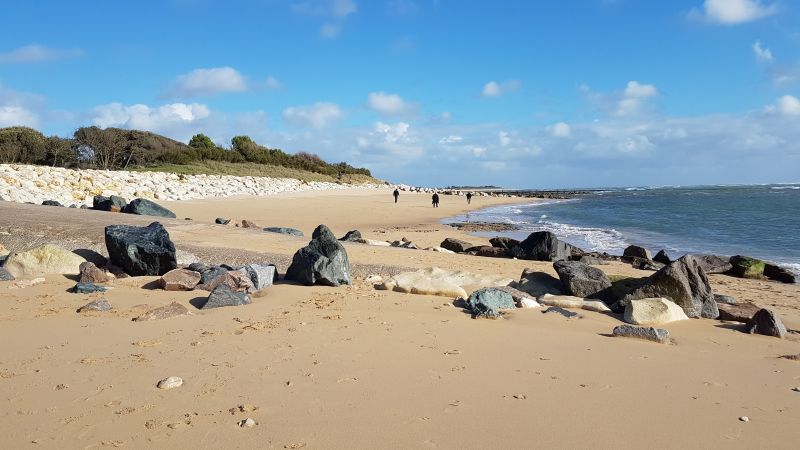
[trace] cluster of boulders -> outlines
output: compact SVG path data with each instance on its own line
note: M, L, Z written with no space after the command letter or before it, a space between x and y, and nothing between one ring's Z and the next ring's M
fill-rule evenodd
M246 305L252 302L251 296L259 297L280 277L274 264L260 262L237 266L222 264L213 266L195 262L179 268L176 248L164 226L157 221L147 226L112 225L105 227L105 240L108 258L98 254L94 261L88 261L79 254L54 245L46 245L24 252L0 255L0 282L49 274L69 274L78 276L78 281L71 291L80 294L102 293L112 288L107 285L117 278L136 276L159 276L158 285L166 291L189 291L202 290L208 292L205 302L196 306L201 309ZM349 260L344 247L324 224L314 230L311 242L297 251L283 279L304 285L317 285L337 286L351 283ZM133 321L147 321L191 314L185 306L175 302L146 312ZM106 298L99 298L78 309L80 313L106 311L113 308Z
M562 260L579 261L591 265L601 265L611 261L619 261L631 264L636 269L658 272L673 262L665 250L660 250L653 258L649 251L641 246L631 245L625 249L622 256L611 255L607 253L588 252L558 239L554 233L547 231L539 231L530 234L527 238L521 241L507 237L497 237L489 239L489 245L475 245L459 239L447 238L440 244L441 248L457 253L488 257L509 258L542 261L558 261ZM742 256L724 257L713 255L693 255L695 262L701 266L706 274L723 274L744 278L764 278L785 283L797 283L797 276L788 269L753 258Z
M404 273L376 286L380 289L390 289L412 293L442 295L464 299L466 307L474 317L501 317L504 309L523 307L549 306L548 311L571 317L579 317L576 313L564 314L564 307L605 313L620 314L629 325L614 330L614 335L637 337L665 343L670 335L666 330L635 327L666 324L691 318L730 320L734 315L738 321L746 322L748 332L783 337L786 331L777 315L772 311L749 304L737 304L734 298L713 293L706 272L707 267L715 273L730 270L716 258L686 255L672 262L658 255L660 267L651 275L643 278L627 278L612 280L601 270L591 265L592 260L581 250L562 241L550 232L536 232L521 242L506 238L491 239L492 247L522 259L552 261L558 279L544 272L537 272L526 269L518 282L505 283L499 280L476 280L462 274L433 269ZM479 250L467 242L455 239L445 239L441 246L454 252L477 254ZM646 250L629 248L624 257L652 260ZM465 284L486 286L467 296L463 288ZM523 305L522 298L514 298L507 288L530 296Z
M296 179L242 176L208 175L187 175L157 172L137 172L81 169L75 170L57 167L9 164L0 164L0 199L13 202L41 204L46 201L53 202L63 205L91 206L94 196L150 199L155 200L182 200L227 197L243 195L265 196L279 193L315 190L346 189L355 185L326 182L306 182ZM387 185L370 184L357 187L387 188Z

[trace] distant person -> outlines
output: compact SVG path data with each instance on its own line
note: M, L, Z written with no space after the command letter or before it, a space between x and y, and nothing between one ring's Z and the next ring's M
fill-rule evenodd
M439 206L439 197L438 193L434 193L432 196L432 204L434 208L438 208Z
M397 203L400 194L398 189L395 189L393 193L394 198L394 202Z
M470 204L471 202L472 196L473 196L471 192L468 192L466 195L467 203Z

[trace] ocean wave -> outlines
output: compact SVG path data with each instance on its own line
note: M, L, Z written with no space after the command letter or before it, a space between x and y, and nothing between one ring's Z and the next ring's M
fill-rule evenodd
M800 186L796 186L790 185L792 186L774 186L770 187L770 189L775 190L800 190Z
M779 263L780 266L782 266L786 268L798 276L800 276L800 263Z
M650 190L650 188L642 187L630 187L623 189L626 191L645 191Z
M585 250L610 252L623 250L628 245L622 234L616 230L590 227L582 227L544 220L540 220L533 226L531 231L549 231L554 233L558 237L564 240L580 247Z

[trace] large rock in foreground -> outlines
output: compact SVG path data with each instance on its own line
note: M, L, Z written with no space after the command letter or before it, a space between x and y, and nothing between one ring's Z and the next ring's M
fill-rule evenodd
M568 294L573 296L585 298L593 298L608 297L607 293L611 286L611 282L602 270L578 261L562 261L554 262L553 266L556 271Z
M627 305L624 314L624 321L631 324L638 325L659 325L689 319L681 307L669 300L664 298L652 298L648 299L633 300Z
M759 334L781 338L784 338L787 333L787 331L781 320L774 311L766 309L762 309L757 312L747 324L748 332L752 334Z
M513 309L517 307L511 294L499 289L488 287L474 291L467 300L467 304L474 317L496 318L500 316L500 310L505 309Z
M336 238L328 227L324 225L319 225L312 234L312 239L307 246L300 249L294 254L292 262L283 279L297 282L307 285L318 284L332 286L351 283L349 260L345 248Z
M752 303L746 303L732 304L728 304L718 303L719 315L718 320L731 321L743 323L749 323L752 318L760 309L759 307Z
M208 297L207 302L200 308L204 310L221 307L232 306L243 306L251 303L249 295L245 292L234 290L223 284L215 288Z
M124 207L121 211L124 213L140 215L164 217L169 218L176 218L175 213L147 199L137 198Z
M686 255L670 264L644 280L642 285L624 298L622 302L625 306L631 300L666 297L682 308L688 317L717 318L719 314L716 302L707 277L699 263L691 255Z
M174 269L163 275L160 281L163 289L169 291L189 291L194 289L199 284L201 277L201 273L186 269Z
M141 227L125 225L113 225L105 227L105 241L110 260L113 264L122 268L128 275L137 276L161 276L172 270L177 268L176 249L165 228L159 222L154 222L146 227Z
M522 259L542 261L550 261L567 260L573 255L577 256L583 253L581 249L561 241L552 233L548 231L538 231L530 234L527 238L512 249L512 255L518 258Z
M15 253L10 253L2 265L14 278L33 277L46 274L78 274L80 269L80 265L86 261L84 258L66 249L53 245L47 244L25 252Z

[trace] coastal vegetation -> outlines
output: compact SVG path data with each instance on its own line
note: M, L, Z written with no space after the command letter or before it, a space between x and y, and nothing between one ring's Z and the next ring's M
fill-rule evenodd
M71 138L47 136L34 129L26 127L14 127L0 128L0 163L47 165L70 168L88 168L110 170L130 170L163 171L186 174L244 175L296 178L307 181L327 181L358 182L375 181L368 169L354 167L345 162L329 163L313 153L302 152L290 154L278 149L265 147L256 143L248 136L235 136L228 147L218 146L205 134L196 134L187 144L150 132L113 128L101 128L93 126L78 128Z

